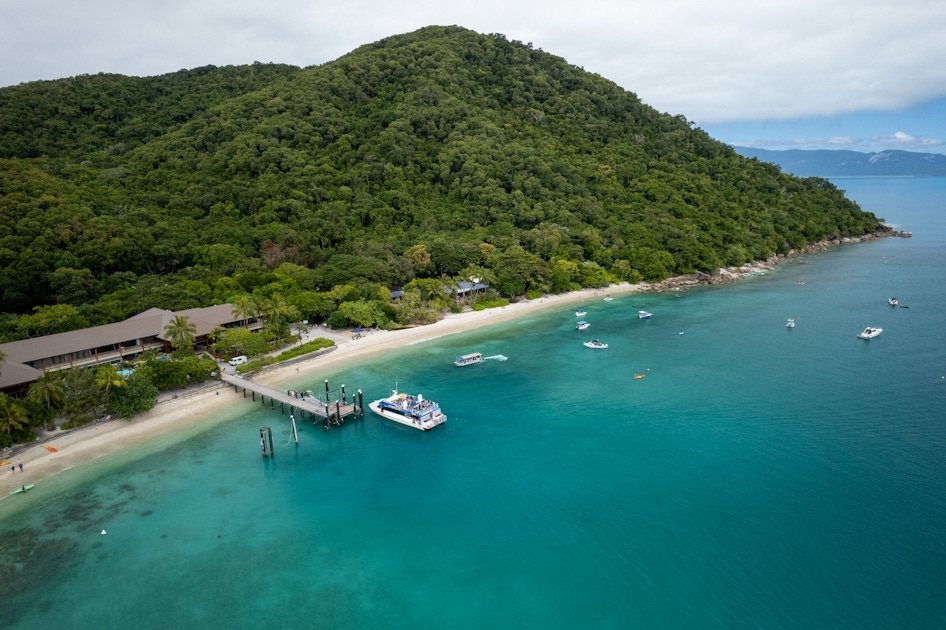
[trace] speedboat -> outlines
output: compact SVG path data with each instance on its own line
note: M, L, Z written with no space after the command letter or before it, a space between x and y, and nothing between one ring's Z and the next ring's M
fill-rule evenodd
M576 329L579 330L584 330L590 327L590 323L587 322L583 320L581 320L576 323Z
M893 306L897 306L898 304L898 299L895 297L890 297L888 300L889 305Z
M608 348L608 344L604 343L597 339L594 339L590 341L584 342L584 345L589 348L596 349L604 349Z
M581 308L575 312L575 316L579 317L583 317L587 314L585 310Z
M458 356L454 363L458 367L470 365L482 362L483 358L481 353L473 353L469 354Z
M447 421L447 416L443 414L438 403L423 398L421 394L415 396L401 393L394 390L391 396L371 402L368 406L371 411L383 417L401 424L422 430L428 430Z
M870 339L875 337L882 333L883 328L867 327L864 331L857 335L858 338L865 339Z
M608 295L603 298L604 301L609 302L613 300L613 297L609 295Z
M639 319L647 319L651 317L652 313L642 310L640 310L638 314Z
M793 328L795 325L795 319L793 318L789 318L786 325L787 328Z

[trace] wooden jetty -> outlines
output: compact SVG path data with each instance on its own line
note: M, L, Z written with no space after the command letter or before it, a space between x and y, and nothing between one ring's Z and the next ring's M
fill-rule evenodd
M280 402L281 412L286 413L287 406L290 414L299 413L302 420L307 412L314 424L323 423L327 431L331 425L340 426L345 419L359 415L364 416L363 397L361 390L357 390L357 399L354 394L349 404L343 384L341 390L341 399L331 400L331 395L327 379L325 383L325 401L311 393L281 392L232 374L221 374L221 380L233 386L237 394L242 388L244 399L249 393L253 401L259 396L263 406L268 397L273 410L276 402Z

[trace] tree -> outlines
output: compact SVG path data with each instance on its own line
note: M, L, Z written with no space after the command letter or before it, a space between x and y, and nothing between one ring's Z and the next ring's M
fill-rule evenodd
M254 356L259 355L265 352L267 346L266 341L262 335L248 330L244 328L231 328L224 331L214 345L215 350L220 354L226 357L230 357L240 355Z
M16 400L5 394L0 393L0 430L9 436L15 432L19 432L29 426L29 419L26 412L23 408Z
M364 301L362 300L357 302L345 302L339 306L337 313L348 321L359 326L368 327L385 324L386 319L379 301Z
M71 368L65 371L63 411L70 420L74 420L88 414L102 404L103 400L102 392L98 385L95 373L92 369Z
M141 370L137 370L126 379L126 385L114 392L111 402L111 408L119 417L128 419L137 414L151 409L158 395L159 391Z
M47 335L77 329L88 325L87 319L81 315L77 307L67 304L57 304L50 306L38 306L33 308L33 314L21 316L17 324L18 331L23 335L28 337L34 335Z
M60 407L64 400L65 390L61 371L50 371L45 373L32 384L29 389L27 394L27 398L37 404L42 405L48 409Z
M113 387L123 387L127 384L124 377L116 366L109 364L98 366L96 373L96 382L103 392L106 398L108 398Z
M196 325L191 322L187 316L177 315L170 320L165 329L165 335L176 349L183 350L187 350L192 349L197 330Z
M243 320L245 328L248 328L248 322L249 318L256 317L258 313L256 302L251 294L242 294L233 301L232 308L233 316Z

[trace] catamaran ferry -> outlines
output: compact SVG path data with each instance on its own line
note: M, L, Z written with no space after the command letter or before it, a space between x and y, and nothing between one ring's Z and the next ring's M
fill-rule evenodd
M421 393L415 396L401 393L394 390L391 396L369 403L368 407L376 414L393 421L422 430L428 430L447 421L447 416L443 414L438 403L424 399Z

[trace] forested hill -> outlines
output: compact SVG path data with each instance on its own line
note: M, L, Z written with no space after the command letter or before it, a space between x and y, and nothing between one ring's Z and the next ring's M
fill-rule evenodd
M200 69L147 78L95 75L0 88L0 293L4 313L26 313L38 305L72 304L92 323L116 320L150 306L180 308L229 299L242 292L264 292L275 283L283 294L325 292L339 286L398 288L414 279L486 276L503 295L565 290L617 280L650 279L744 263L830 236L871 232L881 221L864 212L827 181L792 178L771 165L743 158L681 117L661 114L612 82L529 45L456 27L430 27L361 47L335 61L311 68L265 65Z

